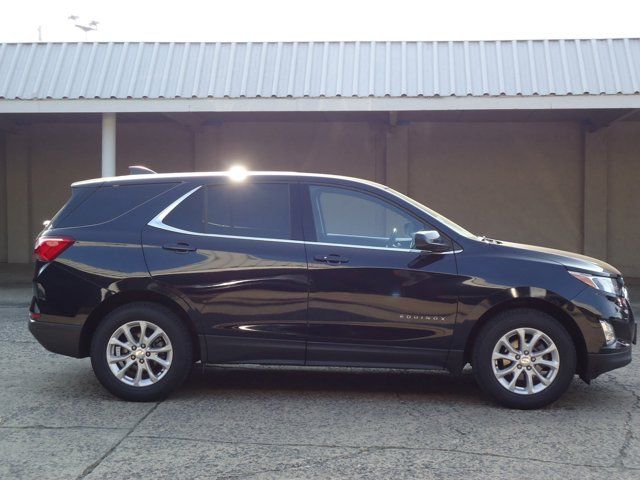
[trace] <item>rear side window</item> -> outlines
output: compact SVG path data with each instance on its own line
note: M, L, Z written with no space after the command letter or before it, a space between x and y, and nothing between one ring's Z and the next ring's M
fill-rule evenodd
M206 229L207 233L223 234L227 235L287 239L291 238L291 224L289 186L285 184L232 184L233 185L210 186L207 191L207 222Z
M183 201L164 220L164 224L184 230L202 233L259 238L291 239L291 220L289 184L259 184L235 184L210 186L199 190Z
M70 201L54 219L54 228L63 228L100 224L114 219L138 206L172 187L174 183L156 184L118 185L110 185L98 187L91 193L83 196L82 201L74 202L75 192Z

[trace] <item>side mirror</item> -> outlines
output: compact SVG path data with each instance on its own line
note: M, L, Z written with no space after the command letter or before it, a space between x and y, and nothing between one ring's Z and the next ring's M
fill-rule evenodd
M450 251L452 248L449 242L441 236L439 232L435 230L430 230L428 231L419 231L414 233L413 246L416 249L431 252L441 252Z

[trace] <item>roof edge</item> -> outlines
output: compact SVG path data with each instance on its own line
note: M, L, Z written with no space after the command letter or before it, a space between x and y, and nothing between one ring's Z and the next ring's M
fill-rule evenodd
M338 39L306 40L232 41L219 41L207 40L181 41L151 40L139 41L122 39L109 41L36 41L26 42L16 41L0 42L0 45L30 45L35 44L50 45L62 45L91 44L106 45L127 44L136 45L140 44L181 45L218 44L222 45L267 44L322 44L326 43L333 44L351 44L358 43L362 44L373 43L380 44L391 43L395 44L402 43L410 44L415 43L431 44L436 43L442 44L453 43L472 43L483 42L487 43L502 42L506 43L515 42L555 42L559 41L570 42L578 40L583 41L598 40L596 41L635 40L640 39L640 36L614 36L610 37L575 37L561 38L557 37L547 38L493 38L489 39L475 38L471 39L413 40L396 39L392 40L342 40Z
M625 94L522 96L408 97L364 97L278 98L201 98L184 99L180 98L158 99L96 99L0 100L0 113L144 113L193 112L334 112L358 111L362 112L385 111L413 111L417 110L436 111L458 110L569 109L627 109L640 108L640 94Z

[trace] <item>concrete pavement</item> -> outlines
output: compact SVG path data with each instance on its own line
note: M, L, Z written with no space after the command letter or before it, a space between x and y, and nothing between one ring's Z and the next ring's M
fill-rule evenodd
M527 412L505 410L492 404L480 392L469 373L456 378L443 373L374 370L266 368L211 368L203 372L196 368L185 386L165 401L156 403L128 403L115 399L100 386L92 374L89 359L77 360L48 353L28 334L25 320L29 288L17 285L10 293L0 276L0 421L0 478L90 479L153 478L440 478L445 477L494 478L498 476L577 479L609 477L640 478L640 356L630 366L599 377L590 387L577 379L560 402L542 410ZM640 292L635 287L631 297L640 299Z

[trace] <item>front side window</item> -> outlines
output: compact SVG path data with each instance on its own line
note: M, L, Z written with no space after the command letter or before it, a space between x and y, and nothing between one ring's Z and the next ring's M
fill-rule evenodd
M376 196L349 189L325 186L312 186L309 187L317 240L321 242L350 245L369 246L393 248L411 248L414 233L426 229L425 224L412 215Z
M215 185L201 188L185 199L164 219L164 223L170 226L192 232L245 237L284 239L291 239L291 222L289 188L287 184L259 184L243 183L237 184Z

